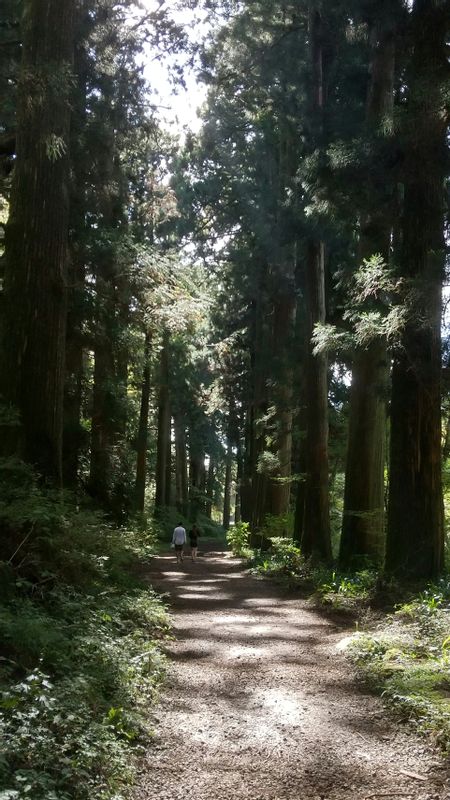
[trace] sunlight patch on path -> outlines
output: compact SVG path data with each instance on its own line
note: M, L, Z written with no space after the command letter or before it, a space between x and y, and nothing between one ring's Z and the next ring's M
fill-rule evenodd
M294 695L290 692L275 688L269 688L255 693L256 699L260 702L262 707L267 707L276 718L278 724L294 726L299 726L304 716L304 712L302 707Z
M368 696L355 685L349 668L339 654L350 638L331 621L318 616L301 600L266 582L256 580L230 560L217 555L175 571L167 562L157 574L156 587L172 597L175 639L165 649L171 659L167 688L161 699L161 726L157 725L157 746L148 752L134 800L361 800L381 796L389 800L399 793L398 774L400 765L411 772L420 760L422 770L426 759L422 748L388 723L378 700ZM425 795L412 779L402 778L401 788L408 800L450 800L450 795L441 791L442 780L431 778L431 763L429 789Z

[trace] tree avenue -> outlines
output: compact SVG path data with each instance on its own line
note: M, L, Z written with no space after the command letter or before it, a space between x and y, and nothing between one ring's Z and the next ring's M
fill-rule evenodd
M365 614L372 600L391 613L389 634L359 637L358 663L409 719L414 717L448 751L450 735L446 679L449 661L450 342L448 316L449 63L450 11L448 0L179 0L2 0L0 11L0 719L0 798L7 800L120 800L130 796L134 768L148 747L153 768L151 708L165 673L164 643L170 625L162 599L149 585L149 561L162 547L161 574L170 590L180 591L195 574L203 579L194 609L240 606L253 582L251 573L236 588L236 563L195 557L223 540L256 571L282 581L288 603L265 583L273 614L297 613L304 601L287 593L301 586L326 603L332 594L342 611L348 598ZM196 129L166 121L195 79L205 92ZM168 556L173 530L181 525L191 535L192 561ZM216 650L226 641L214 630L198 649L205 661L214 656L214 694L221 691ZM315 631L307 661L295 665L316 681ZM315 729L313 763L321 769ZM187 592L176 597L189 611Z
M248 523L252 545L269 547L272 535L294 538L304 557L352 568L367 564L407 578L431 578L444 568L445 535L442 436L442 291L445 279L448 160L448 13L447 3L297 0L207 3L211 24L194 53L198 79L208 87L200 131L177 137L165 129L140 65L149 47L155 59L170 55L177 75L177 56L189 57L189 36L165 9L140 11L133 2L20 0L2 8L2 78L6 101L0 120L1 218L4 232L1 359L2 459L29 465L37 491L68 490L121 527L147 519L169 528L175 514L210 525ZM3 555L21 533L12 524Z

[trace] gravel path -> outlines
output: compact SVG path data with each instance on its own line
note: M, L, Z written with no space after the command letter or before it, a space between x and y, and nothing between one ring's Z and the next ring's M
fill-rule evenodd
M196 564L186 560L177 568L172 554L155 559L149 579L156 589L167 594L173 613L175 640L166 648L171 662L168 682L155 718L156 741L142 764L134 800L362 800L381 798L405 798L409 800L450 800L450 775L439 756L404 726L393 723L379 699L369 695L356 683L352 670L336 646L347 633L311 609L304 600L287 595L277 585L246 575L240 562L226 553L208 552Z

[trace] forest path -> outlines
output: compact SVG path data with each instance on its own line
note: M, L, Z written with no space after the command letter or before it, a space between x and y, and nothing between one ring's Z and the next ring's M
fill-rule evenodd
M356 681L348 663L335 647L346 633L308 607L307 603L270 582L247 575L240 562L224 552L205 552L196 564L185 558L184 565L175 566L173 554L155 557L149 579L154 588L167 594L173 613L175 640L167 646L170 663L169 679L156 712L157 740L144 759L134 797L138 800L360 800L380 798L415 800L450 800L450 775L438 755L404 726L392 722L379 699L368 694ZM408 771L424 778L407 776Z

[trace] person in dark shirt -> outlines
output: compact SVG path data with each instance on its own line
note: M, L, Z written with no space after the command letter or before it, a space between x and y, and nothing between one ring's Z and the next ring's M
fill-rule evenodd
M198 543L198 539L200 535L200 532L195 524L194 524L192 528L189 532L189 539L191 550L191 555L192 561L197 561Z

